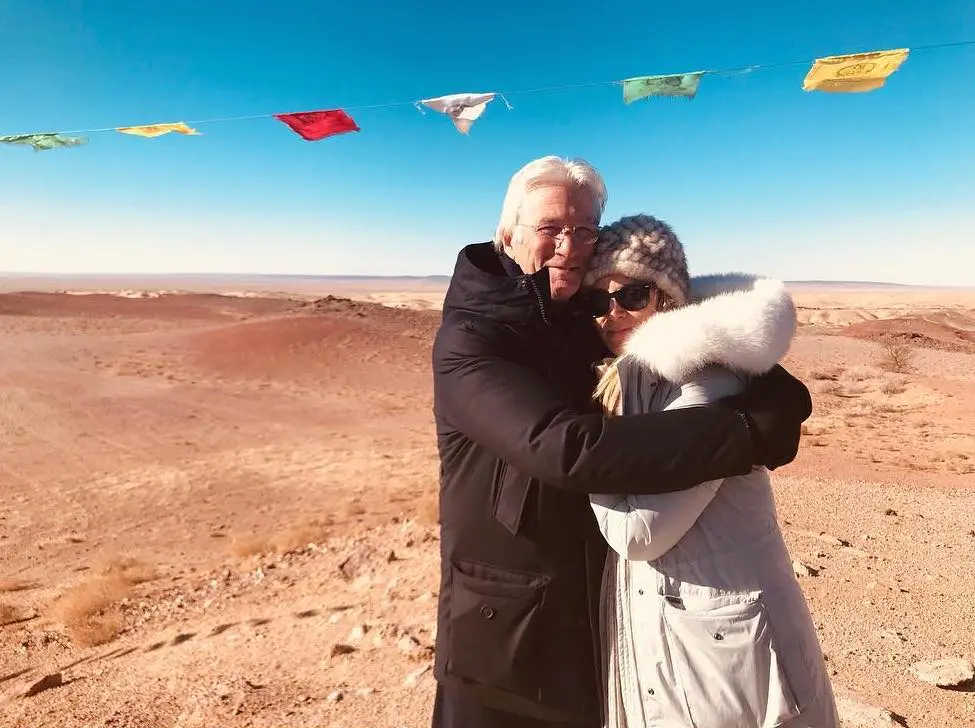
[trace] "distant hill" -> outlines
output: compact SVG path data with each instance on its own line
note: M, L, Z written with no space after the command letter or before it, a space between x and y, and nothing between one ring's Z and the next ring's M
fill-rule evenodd
M449 284L450 275L386 275L219 274L207 273L133 273L74 274L11 272L0 271L0 290L101 290L134 289L184 291L225 291L229 290L284 291L307 293L347 290L397 291L443 289ZM791 290L921 290L925 289L966 290L971 287L900 284L880 281L796 280L785 282Z
M825 280L801 280L797 281L785 281L787 286L795 288L814 288L873 289L883 289L900 288L904 289L915 288L928 288L932 286L918 286L914 285L885 282L869 281L847 281Z

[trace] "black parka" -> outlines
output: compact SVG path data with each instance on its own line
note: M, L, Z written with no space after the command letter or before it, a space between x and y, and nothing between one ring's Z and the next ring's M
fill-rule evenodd
M588 493L665 492L691 487L701 482L750 472L754 448L746 425L732 409L704 407L628 417L605 418L593 408L594 363L605 354L588 315L571 305L552 304L546 268L530 276L508 274L491 242L466 246L460 253L444 304L442 321L433 349L434 405L440 461L441 575L435 675L449 689L460 689L489 706L549 720L596 722L600 719L598 647L598 592L606 550L588 501Z

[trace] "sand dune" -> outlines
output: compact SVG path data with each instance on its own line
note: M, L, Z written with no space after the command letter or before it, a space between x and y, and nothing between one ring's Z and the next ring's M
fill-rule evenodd
M410 726L428 726L432 684L429 670L437 583L436 460L428 359L443 292L432 285L384 291L349 283L347 297L296 295L135 294L101 285L100 292L0 294L0 449L0 711L4 726ZM975 302L965 294L909 291L802 291L796 293L802 327L785 364L810 384L815 405L797 462L774 473L780 516L792 556L817 574L801 576L836 685L850 699L903 716L911 728L974 725L972 690L946 690L921 682L909 670L916 661L973 656L975 565Z

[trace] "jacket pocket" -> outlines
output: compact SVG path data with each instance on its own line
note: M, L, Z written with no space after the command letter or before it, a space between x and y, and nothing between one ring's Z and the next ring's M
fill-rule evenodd
M494 511L495 519L513 535L518 535L523 525L526 505L535 481L502 461L499 471L496 477L496 497L494 505Z
M685 609L662 597L664 629L678 682L685 699L687 713L694 728L776 728L799 716L800 711L780 661L777 647L764 604L759 596L749 602L726 604L706 611Z
M510 571L459 559L451 563L449 638L448 657L446 671L456 677L516 693L534 700L538 700L539 684L538 675L543 666L538 661L536 646L540 626L539 609L550 577Z

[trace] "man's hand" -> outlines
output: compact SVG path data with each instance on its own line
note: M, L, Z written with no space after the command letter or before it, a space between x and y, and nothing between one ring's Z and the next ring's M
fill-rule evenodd
M754 464L766 466L770 471L791 462L797 455L802 423L812 414L812 405L809 392L804 384L778 365L767 373L754 378L746 390L721 401L721 405L733 408L743 414L751 432L755 449Z

